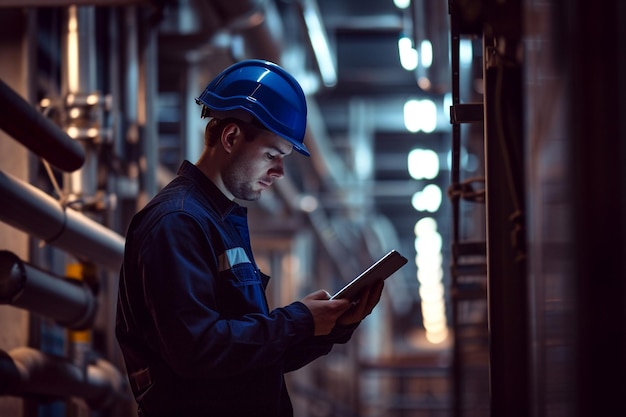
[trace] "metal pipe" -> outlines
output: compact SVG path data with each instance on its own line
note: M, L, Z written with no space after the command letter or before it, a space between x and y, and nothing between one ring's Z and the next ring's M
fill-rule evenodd
M63 114L65 115L63 127L73 138L78 139L85 149L85 162L81 170L64 175L63 181L64 193L72 198L81 199L85 201L92 201L97 200L98 182L98 150L97 143L102 140L101 133L103 124L102 107L103 99L97 91L96 75L95 14L95 7L87 6L79 7L74 5L67 8L63 22L61 68L61 81L64 100Z
M21 347L12 350L8 353L0 351L0 386L0 395L13 395L22 396L31 395L48 396L52 398L78 397L84 399L92 409L106 409L121 400L126 401L130 400L126 387L126 379L112 364L102 359L97 359L89 364L85 372L71 363L65 358L44 353L28 347Z
M0 80L0 120L0 128L29 149L56 167L64 171L69 172L79 169L83 165L85 158L85 153L80 143L72 139L51 121L36 110L25 100L5 83Z
M0 171L0 220L48 243L71 253L79 258L107 268L118 273L123 258L125 240L122 236L69 207L65 207L53 198L35 187Z
M4 250L0 250L0 304L8 304L52 318L60 325L76 329L81 329L90 326L97 310L97 303L94 295L87 284L62 278L48 273L22 261L14 253Z

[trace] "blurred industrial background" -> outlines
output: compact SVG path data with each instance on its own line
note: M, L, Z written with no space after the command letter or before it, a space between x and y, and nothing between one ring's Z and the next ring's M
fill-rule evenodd
M274 307L285 305L318 288L334 291L389 250L398 249L411 262L387 281L382 302L356 333L353 341L288 377L297 417L563 417L626 416L626 108L626 3L614 0L229 0L0 0L0 417L80 416L131 417L136 415L113 332L118 274L126 228L133 214L173 177L183 158L195 162L201 149L204 123L194 99L214 76L231 63L247 58L267 59L283 66L301 82L307 94L309 112L306 142L313 157L289 157L286 177L249 208L253 242L261 268L273 277L267 297Z

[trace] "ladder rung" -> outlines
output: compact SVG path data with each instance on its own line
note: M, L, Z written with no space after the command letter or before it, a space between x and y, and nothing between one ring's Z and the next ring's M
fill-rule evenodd
M464 242L458 242L453 245L453 248L457 256L470 256L475 255L486 256L486 241L466 241Z
M486 297L486 288L484 284L480 283L466 283L464 284L458 284L450 289L451 295L456 301L462 300L485 299Z
M451 270L452 274L456 276L487 276L487 267L486 263L461 263L459 264L452 265Z
M450 119L452 124L467 123L474 123L483 121L483 103L470 103L468 104L457 104L450 107Z

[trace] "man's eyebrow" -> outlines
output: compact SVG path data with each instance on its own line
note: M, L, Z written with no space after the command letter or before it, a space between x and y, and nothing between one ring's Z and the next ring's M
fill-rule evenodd
M273 149L279 153L281 155L285 155L288 153L277 146L276 145L272 145L268 148Z

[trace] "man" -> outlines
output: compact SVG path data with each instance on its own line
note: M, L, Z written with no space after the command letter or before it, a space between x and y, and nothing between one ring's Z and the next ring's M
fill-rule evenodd
M294 415L283 375L329 352L334 344L347 342L360 321L369 314L380 299L382 282L367 290L355 305L345 300L330 300L327 291L319 290L287 306L270 310L263 292L270 279L257 268L251 248L245 208L235 203L235 199L254 201L284 173L284 159L295 150L305 155L310 154L303 142L306 122L306 101L301 88L294 78L277 65L266 61L248 60L232 65L216 77L197 100L203 107L202 115L211 117L205 131L205 148L197 163L183 162L178 176L132 219L127 235L124 261L120 277L116 333L125 360L131 386L142 416L221 417L280 417Z

